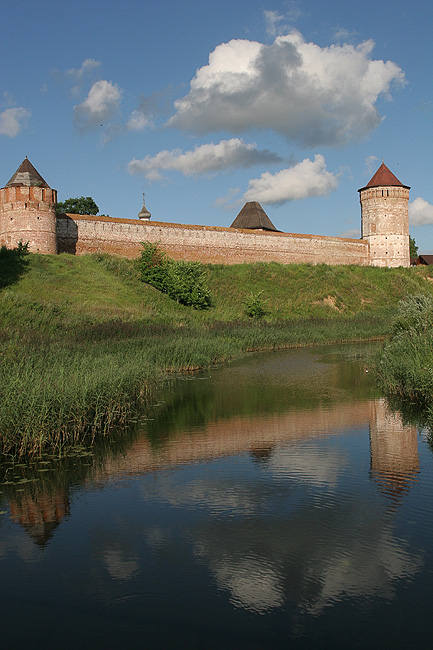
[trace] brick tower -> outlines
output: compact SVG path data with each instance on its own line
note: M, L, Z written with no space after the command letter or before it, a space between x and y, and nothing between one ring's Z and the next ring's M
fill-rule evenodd
M410 266L409 247L409 225L408 208L410 187L403 185L383 162L366 187L359 189L361 208L361 237L369 243L370 265L387 267Z
M24 244L28 242L30 251L48 254L53 254L57 253L55 208L57 201L57 190L52 190L26 157L5 187L0 189L0 245L5 245L12 249L21 240Z

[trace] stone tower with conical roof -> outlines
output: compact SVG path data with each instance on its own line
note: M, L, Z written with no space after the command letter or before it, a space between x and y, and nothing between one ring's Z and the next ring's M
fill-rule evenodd
M370 264L374 266L391 267L403 266L407 268L410 264L409 245L409 218L408 214L409 194L410 187L403 185L391 171L382 163L367 185L359 190L361 207L361 233L362 239L367 240L369 245Z
M15 247L20 240L24 244L28 242L30 251L48 254L53 254L57 252L55 207L57 202L57 192L50 187L26 157L4 188L0 188L0 245L5 245L11 248Z

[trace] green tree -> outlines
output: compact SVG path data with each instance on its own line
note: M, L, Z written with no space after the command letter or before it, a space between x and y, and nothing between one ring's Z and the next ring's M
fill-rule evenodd
M56 209L56 213L68 213L84 215L97 215L99 211L99 208L95 202L92 197L84 197L82 196L78 198L69 198L62 202L57 203Z
M418 257L418 247L416 244L415 239L410 236L409 235L410 251L410 257L413 258Z

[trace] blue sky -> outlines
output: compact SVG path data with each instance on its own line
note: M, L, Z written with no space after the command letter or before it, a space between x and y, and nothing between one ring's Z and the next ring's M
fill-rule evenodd
M183 1L90 0L64 4L57 0L23 1L3 7L0 29L0 185L5 184L26 155L51 186L58 190L59 200L82 195L94 197L102 214L135 219L141 208L143 191L153 220L208 225L229 226L246 200L259 200L276 227L282 231L358 237L360 225L358 189L366 184L383 160L403 184L410 185L410 229L422 253L433 252L433 204L431 126L433 114L432 40L433 5L428 1L347 3L340 0L270 1L255 0Z

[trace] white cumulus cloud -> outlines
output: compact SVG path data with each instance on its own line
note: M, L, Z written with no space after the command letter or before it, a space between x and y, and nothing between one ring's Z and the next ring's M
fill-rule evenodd
M126 131L141 131L148 127L152 126L152 121L148 115L137 109L133 110L126 125Z
M99 80L92 85L87 97L81 104L74 106L74 122L78 129L84 131L95 127L109 120L118 112L121 99L122 91L117 85L105 80Z
M168 122L170 126L200 132L224 130L238 132L254 128L271 129L287 138L307 146L344 144L363 137L374 129L382 119L375 104L380 96L389 96L391 85L404 83L404 73L394 62L370 59L374 44L371 40L356 46L347 44L324 47L305 41L299 32L292 31L286 35L277 37L271 45L247 40L234 40L218 45L209 56L209 64L198 69L190 84L190 93L175 102L176 112ZM281 17L272 15L275 24Z
M280 204L290 201L302 199L309 197L327 195L338 187L338 178L326 169L326 164L323 155L317 153L313 161L307 158L290 168L284 169L274 174L267 172L263 173L258 179L249 180L249 187L243 197L245 201L256 201L268 204Z
M162 176L161 171L177 171L187 176L215 173L235 168L246 168L258 164L269 164L280 162L282 158L267 150L258 150L255 144L249 144L238 138L233 138L229 140L223 140L216 144L211 143L198 146L192 150L184 152L178 149L169 151L165 150L154 156L149 155L140 160L134 159L129 162L128 167L129 174L140 174L151 180L160 180Z
M1 112L0 113L0 135L5 135L12 138L18 135L26 125L31 113L29 110L22 107L17 107L13 108L8 108Z
M80 80L84 76L93 72L97 68L101 66L101 62L95 60L91 58L86 58L83 62L79 69L71 69L67 70L67 74Z
M411 225L416 226L426 225L433 224L433 205L429 204L427 201L420 197L417 197L413 202L409 204L409 221Z

